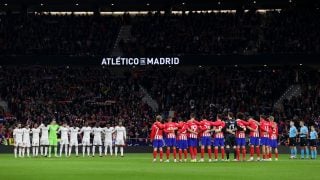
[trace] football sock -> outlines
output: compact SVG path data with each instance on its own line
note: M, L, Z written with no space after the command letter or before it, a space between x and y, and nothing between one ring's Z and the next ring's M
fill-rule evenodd
M258 157L260 158L260 147L256 147L256 152Z
M254 147L250 147L250 157L253 157L254 153Z
M231 148L226 148L226 155L227 159L229 159L230 149Z
M309 158L309 149L307 147L305 151L306 151L306 158Z
M201 148L201 157L203 160L204 156L204 150L205 152L204 148Z
M187 159L187 153L188 155L186 148L184 151L184 159Z
M183 159L182 158L182 149L179 149L178 153L179 155L179 160Z
M120 147L120 152L122 157L124 154L124 147Z
M214 156L216 160L218 157L218 148L215 148L214 151Z
M193 147L189 147L189 151L190 153L191 159L194 159L194 156Z
M157 151L155 149L153 152L153 158L156 159L157 153Z
M163 150L160 150L160 158L162 161L163 157Z
M225 150L222 146L221 151L222 159L226 158L225 157Z
M209 159L212 159L212 149L210 148L209 147L208 152Z
M169 159L170 157L170 149L167 148L166 153L166 158Z

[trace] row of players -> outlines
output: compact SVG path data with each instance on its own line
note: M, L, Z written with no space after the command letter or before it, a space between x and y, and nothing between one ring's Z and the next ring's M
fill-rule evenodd
M30 148L32 144L32 152L34 157L38 156L39 147L40 145L40 152L41 156L46 156L51 157L51 150L53 146L54 152L56 157L61 157L64 146L65 148L65 156L70 156L74 145L75 149L76 156L78 156L78 146L80 145L78 142L78 138L82 133L82 152L84 157L87 149L87 155L90 156L91 143L90 142L90 135L93 134L92 151L92 156L96 155L95 154L95 147L98 146L99 148L99 156L102 156L102 134L104 134L104 154L107 155L109 147L110 155L114 154L112 146L113 142L113 138L115 138L115 154L117 157L118 150L118 146L120 150L121 156L123 156L123 146L125 145L126 135L126 130L120 121L118 126L112 127L108 124L103 128L100 127L99 124L92 128L86 122L85 126L80 129L74 125L68 126L66 122L61 126L57 125L55 120L53 120L50 125L46 125L42 124L39 127L36 123L31 130L27 124L23 129L20 123L13 131L14 143L14 153L15 157L24 157L26 151L29 158L30 156ZM57 148L58 140L57 133L61 136L59 144L60 144L60 155L58 156L57 152ZM32 134L32 143L31 145L30 138L30 134Z
M250 159L247 161L253 161L255 151L257 156L256 160L270 161L272 156L272 151L274 150L275 156L275 160L278 160L278 127L273 116L267 117L261 114L259 122L250 117L246 120L244 120L244 114L240 113L236 115L237 119L234 118L233 113L229 112L227 121L222 121L222 115L218 114L217 116L217 120L213 122L206 120L204 116L200 122L195 120L195 115L191 114L190 119L186 122L181 121L177 123L172 122L172 118L170 116L165 124L161 123L162 117L157 115L155 123L152 126L152 130L150 138L153 143L153 161L155 162L159 149L160 157L160 162L162 162L163 156L163 150L164 142L167 147L166 155L167 159L166 162L169 162L170 156L170 148L174 149L173 150L174 161L177 162L176 157L177 154L176 147L178 148L179 161L182 162L182 156L184 153L184 161L187 161L188 147L191 159L191 162L196 162L198 142L198 138L201 142L201 157L200 162L204 162L204 153L206 147L210 163L212 160L212 152L211 148L212 144L211 140L213 136L214 157L214 161L218 161L218 149L221 148L221 160L224 161L226 156L226 160L229 161L229 155L231 150L234 149L234 161L240 161L240 149L242 153L242 161L246 161L246 143L245 139L246 135L246 130L250 130ZM292 154L291 153L291 158L296 158L296 140L299 134L301 148L308 150L307 145L308 128L300 121L300 133L296 128L293 122L290 123L289 142ZM316 158L316 144L317 134L313 126L310 135L311 158ZM260 145L262 149L262 159L260 159ZM293 149L295 149L295 153L294 155Z

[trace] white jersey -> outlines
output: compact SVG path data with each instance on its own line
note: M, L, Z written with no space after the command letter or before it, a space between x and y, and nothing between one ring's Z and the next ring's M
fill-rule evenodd
M90 139L90 136L92 129L91 127L82 127L81 131L79 132L82 133L83 131L83 139Z
M69 127L70 135L70 140L77 140L78 138L79 128L77 127L71 127L70 129Z
M60 126L59 131L61 134L61 139L68 139L68 135L69 129L68 127L61 127Z
M93 144L94 145L102 145L101 136L101 132L102 134L103 129L99 127L96 127L92 128L92 131L94 135Z
M13 135L15 143L15 146L22 146L23 134L23 130L20 128L15 128L13 131Z
M23 128L23 145L26 147L30 147L31 146L30 141L30 129L28 128Z
M69 128L67 127L63 127L63 126L59 128L59 132L61 133L60 145L65 145L69 144L68 136Z
M40 128L33 128L31 129L32 135L32 145L35 146L39 146L40 134Z
M124 126L117 126L115 127L116 139L115 144L118 145L125 145L126 134L126 130Z
M94 139L101 139L101 134L103 130L102 128L98 127L94 127L93 129L92 127L92 132L94 136Z
M41 140L48 140L48 134L49 128L47 126L43 125L40 126L41 132Z
M84 132L83 133L82 144L84 146L88 146L92 145L90 143L90 139L91 129L92 131L91 127L87 126L89 127L82 127L80 133Z
M78 146L78 138L79 128L77 127L71 127L70 129L69 127L70 137L70 146Z
M105 135L105 137L104 141L107 142L112 142L112 135L114 132L114 128L112 127L108 127L110 128L105 127L104 129L103 127L103 131Z

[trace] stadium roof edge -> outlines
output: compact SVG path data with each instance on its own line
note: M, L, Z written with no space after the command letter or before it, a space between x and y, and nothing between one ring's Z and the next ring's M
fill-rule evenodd
M59 11L89 11L98 12L103 11L107 12L120 11L170 11L190 11L199 10L242 9L277 9L288 8L293 6L298 7L320 7L320 2L316 0L65 0L61 1L53 0L0 0L0 11L5 12L19 11L26 12Z

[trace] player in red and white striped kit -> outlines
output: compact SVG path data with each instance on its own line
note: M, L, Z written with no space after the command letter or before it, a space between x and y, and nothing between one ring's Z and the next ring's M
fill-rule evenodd
M207 147L208 154L209 158L209 162L213 161L212 160L211 139L211 130L212 122L207 120L205 116L206 115L203 115L202 120L201 122L200 120L200 124L199 128L201 132L201 157L200 162L204 162L204 157L205 147Z
M270 144L269 156L269 160L272 160L272 151L274 148L275 158L276 162L278 159L278 147L277 149L278 145L278 126L276 122L274 122L274 118L275 117L271 116L268 118L270 122L270 128L269 135L270 139L269 146Z
M237 157L237 161L241 160L240 159L240 147L242 150L242 160L244 161L246 158L246 150L245 146L246 146L245 136L246 126L249 124L244 120L244 116L243 113L239 113L241 112L237 113L237 117L236 124L237 128L236 135L236 142L237 148L236 146Z
M248 125L247 127L250 131L250 159L247 161L253 161L254 159L254 151L256 147L257 161L260 161L260 147L259 130L259 122L258 122L251 117L249 117L248 121Z
M225 147L224 140L224 136L223 131L222 131L225 126L226 125L224 121L222 121L222 115L220 114L217 115L217 120L211 124L214 126L214 133L215 131L214 138L215 136L214 143L214 151L215 161L218 161L218 150L219 146L221 150L221 158L223 162L224 160L225 152L224 145Z
M270 139L269 138L270 124L268 120L267 122L266 116L262 115L260 115L260 141L262 148L263 160L269 160L268 156L269 156L270 145L269 144Z
M192 113L190 116L191 119L187 121L188 127L188 141L189 149L191 157L191 162L196 162L197 151L198 143L199 123L199 122L195 120L195 115Z
M163 131L164 125L162 124L161 123L162 118L159 114L157 117L156 115L156 120L154 124L153 123L151 132L150 136L150 139L153 144L153 162L157 161L156 160L158 150L159 150L160 156L160 162L162 162L163 156Z
M176 157L176 136L175 132L178 128L177 125L179 124L172 122L172 117L168 117L168 122L164 124L164 129L163 129L166 135L165 139L166 151L166 158L167 158L166 162L169 162L170 154L170 148L172 147L173 150L174 162L177 162Z
M178 124L178 129L179 127L177 134L177 146L179 149L179 161L182 162L182 151L184 154L184 162L188 161L187 160L187 153L188 143L187 132L188 128L188 124L182 121L181 120Z

